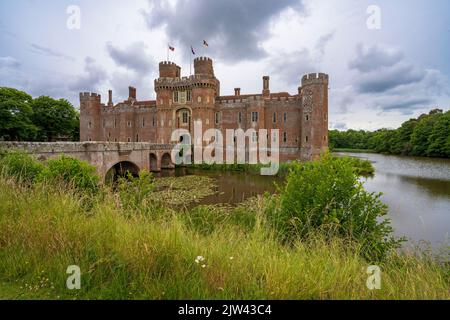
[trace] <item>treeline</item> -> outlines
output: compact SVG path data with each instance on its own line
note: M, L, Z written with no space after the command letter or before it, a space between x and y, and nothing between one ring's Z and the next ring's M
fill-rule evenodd
M64 99L55 100L55 99L45 96L33 99L31 95L13 88L0 87L0 141L49 141L66 140L79 141L79 113L74 108L71 103Z
M399 129L381 129L373 132L361 130L350 130L344 131L332 130L329 132L330 138L330 147L334 149L356 149L371 150L380 153L403 155L435 157L443 157L450 158L450 111L444 112L439 109L434 109L428 114L424 114L416 119L411 119L403 123Z

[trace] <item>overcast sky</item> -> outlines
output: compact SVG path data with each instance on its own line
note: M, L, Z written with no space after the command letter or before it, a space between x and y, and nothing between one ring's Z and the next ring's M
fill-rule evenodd
M232 94L235 87L242 87L241 94L262 92L262 75L271 76L271 92L287 91L295 95L303 73L324 72L330 75L330 128L378 129L382 127L395 128L405 121L437 106L445 110L450 109L450 0L386 0L381 1L349 0L334 1L330 0L176 0L170 1L148 0L71 0L1 0L0 5L0 86L11 86L28 92L35 96L48 95L69 100L78 108L78 91L97 91L106 99L108 89L113 89L115 102L126 98L129 84L137 87L138 99L154 99L153 79L157 76L158 62L166 59L168 42L176 48L169 58L181 66L183 75L189 75L190 45L194 47L198 55L207 55L214 59L216 75L221 82L222 95ZM80 9L80 29L68 28L67 24L73 27L73 11L67 11L73 4ZM379 29L373 29L379 20L367 11L372 4L380 9ZM202 48L203 38L209 42L209 49Z

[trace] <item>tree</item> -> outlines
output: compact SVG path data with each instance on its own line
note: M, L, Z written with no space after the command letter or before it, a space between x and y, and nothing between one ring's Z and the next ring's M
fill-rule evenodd
M448 111L444 114L443 114L434 122L431 133L429 137L429 145L426 154L433 157L450 157L450 111Z
M33 112L32 120L38 129L37 139L41 141L54 141L58 138L64 137L70 139L74 137L78 128L79 118L77 113L73 107L68 101L63 99L56 100L46 96L42 96L32 101L31 105Z
M31 119L32 115L32 110L29 103L32 101L32 97L24 92L11 88L0 87L0 140L32 140L36 137L37 130L36 126L33 124Z

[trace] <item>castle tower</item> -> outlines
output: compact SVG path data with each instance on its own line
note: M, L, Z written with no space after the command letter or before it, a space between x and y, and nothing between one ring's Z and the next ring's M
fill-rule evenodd
M315 159L328 150L328 89L329 79L328 75L321 73L318 74L314 73L303 76L301 86L299 89L301 101L301 131L300 154L301 159L308 160Z
M215 78L212 58L204 57L199 57L194 60L194 81L192 89L192 116L193 120L202 120L203 131L214 128L218 125L218 119L220 119L220 114L216 115L215 108L215 99L219 94L219 81Z
M80 93L80 115L82 115L80 118L80 141L102 141L102 133L101 122L102 124L101 113L102 106L101 103L101 97L99 94L86 92L84 93Z

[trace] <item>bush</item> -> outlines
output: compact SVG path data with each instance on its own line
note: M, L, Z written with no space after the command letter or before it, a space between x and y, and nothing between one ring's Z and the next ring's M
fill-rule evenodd
M24 182L31 183L35 181L38 176L44 169L44 165L37 160L33 157L23 152L14 151L12 152L2 153L0 160L0 169L3 174L14 177L19 180Z
M380 194L369 193L365 191L362 184L355 173L352 165L348 160L325 155L320 161L304 163L294 163L287 178L287 183L280 191L279 201L268 210L268 219L280 236L286 241L292 241L298 238L305 238L319 230L330 236L337 236L361 243L365 255L372 259L380 259L390 250L398 247L401 241L390 237L393 230L388 219L378 222L377 218L384 216L388 209L380 200Z
M53 182L58 181L68 183L77 189L92 192L96 192L98 189L99 178L95 167L83 161L62 155L59 159L52 159L47 161L47 165L38 177L39 181L46 181Z

